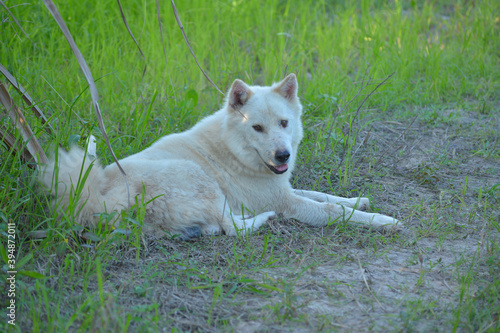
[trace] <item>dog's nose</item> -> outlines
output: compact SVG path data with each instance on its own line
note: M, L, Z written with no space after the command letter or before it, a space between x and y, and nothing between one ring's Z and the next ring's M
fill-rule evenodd
M275 154L275 158L278 162L282 163L286 163L288 160L290 156L290 153L286 150L282 150L280 151L276 151Z

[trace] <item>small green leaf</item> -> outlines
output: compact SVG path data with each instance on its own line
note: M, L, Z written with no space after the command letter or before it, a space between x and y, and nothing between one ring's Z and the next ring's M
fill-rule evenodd
M17 261L16 265L16 269L18 269L24 266L32 257L33 256L32 253L28 253L26 256L21 259Z
M283 292L283 289L278 288L267 284L260 283L256 283L256 285L262 288L270 290L279 292Z
M69 146L73 146L75 144L80 140L81 136L76 134L72 134L74 135L70 135L68 139L68 144Z
M95 234L91 232L87 231L88 232L84 232L82 235L83 238L96 242L98 242L102 240L100 237Z
M80 231L84 229L82 226L78 225L74 225L71 229L71 230L79 232Z
M123 234L126 235L130 235L132 232L129 230L118 228L114 230L113 229L112 234L117 233Z
M133 224L138 225L136 226L141 226L141 224L136 220L130 217L125 217L125 221L126 220L132 223Z
M34 271L30 271L23 270L18 272L18 274L19 274L33 278L38 279L45 278L45 276L44 275Z

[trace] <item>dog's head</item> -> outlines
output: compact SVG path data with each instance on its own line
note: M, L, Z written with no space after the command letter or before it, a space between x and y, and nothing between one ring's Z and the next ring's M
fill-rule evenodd
M225 108L228 113L223 129L226 144L239 161L249 168L261 173L278 174L291 173L295 162L298 147L303 135L301 120L302 107L297 94L298 90L298 83L295 74L290 74L283 80L269 87L249 86L240 80L235 80L228 94Z

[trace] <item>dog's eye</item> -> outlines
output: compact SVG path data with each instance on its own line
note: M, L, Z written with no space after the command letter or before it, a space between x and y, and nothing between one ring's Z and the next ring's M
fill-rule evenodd
M288 121L286 120L281 120L281 121L280 123L283 128L286 128L288 125Z
M263 127L260 125L254 125L252 126L255 131L259 132L263 132Z

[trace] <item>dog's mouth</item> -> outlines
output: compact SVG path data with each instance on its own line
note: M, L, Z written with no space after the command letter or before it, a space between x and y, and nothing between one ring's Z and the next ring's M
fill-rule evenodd
M273 173L277 174L281 174L285 173L288 169L288 165L286 164L279 165L277 166L273 166L266 163L266 165Z
M285 163L280 165L276 165L274 166L267 163L265 161L260 154L258 150L254 148L257 153L257 154L264 164L274 173L279 175L285 173L288 169L288 164Z

